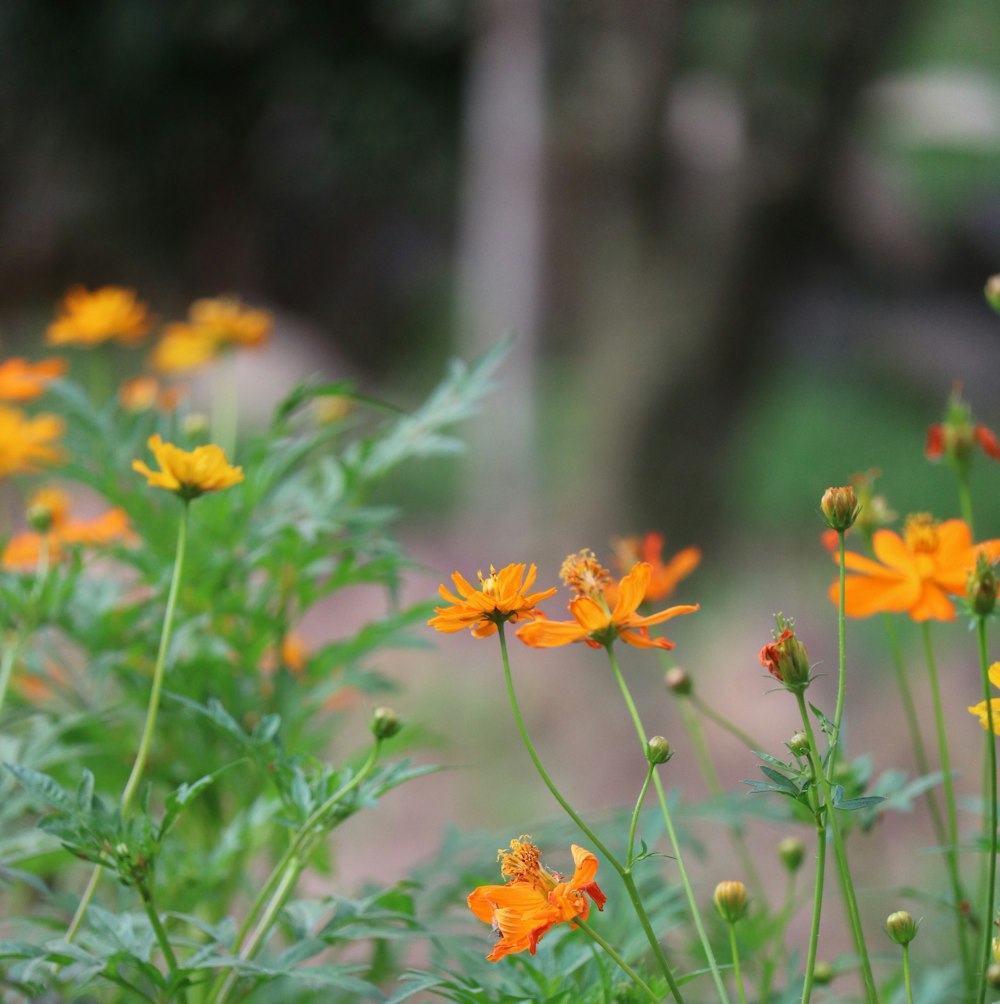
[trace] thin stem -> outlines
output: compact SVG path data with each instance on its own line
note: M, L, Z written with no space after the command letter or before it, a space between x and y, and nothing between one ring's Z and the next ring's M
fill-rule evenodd
M20 638L12 632L7 637L7 642L0 657L0 712L2 710L12 676L12 672L21 646Z
M144 728L132 769L121 798L121 813L125 817L144 770L155 727L169 643L176 607L185 555L189 510L189 502L185 500L181 511L173 570L168 595ZM85 915L100 879L101 867L96 865L66 934L66 941L72 941Z
M742 976L738 946L735 927L735 923L729 923L730 944L734 970L734 975L741 1004L747 1004L747 999Z
M527 731L514 689L503 623L499 623L498 629L507 693L514 717L524 745L541 779L561 807L611 865L623 881L631 902L660 968L678 1004L683 1004L683 998L659 941L647 915L630 869L625 867L597 836L563 796L552 780L541 761Z
M832 777L841 743L841 727L843 715L846 686L846 637L845 592L846 583L845 566L845 531L841 528L838 532L839 554L838 642L838 676L837 695L833 725L833 734L829 737L830 749L826 766L826 776L829 781Z
M991 960L996 874L996 845L998 821L996 736L996 727L1000 722L995 722L989 675L987 644L986 618L981 616L976 619L983 690L986 703L989 771L989 799L990 811L988 825L984 827L984 844L988 860L988 876L985 886L985 908L983 912L983 946L981 957L978 1002L983 1004L987 986L986 974Z
M271 872L254 901L233 943L232 951L245 961L253 958L277 918L323 831L318 829L335 805L359 785L376 765L383 740L377 739L365 762L354 775L314 810L296 832L286 850ZM230 968L224 977L221 973L207 999L214 1004L225 1000L238 979L238 974Z
M956 465L956 472L958 484L960 508L963 521L968 525L974 541L972 505L969 483L969 471L968 464L963 465Z
M904 979L906 999L906 1004L913 1004L909 955L909 944L902 945Z
M688 698L701 714L731 734L749 750L759 750L765 747L737 725L726 718L710 706L696 693L691 693Z
M586 922L579 916L574 919L574 923L602 948L605 952L633 981L655 1004L660 1004L660 998L611 945Z
M178 968L178 962L166 932L156 910L153 902L151 890L142 882L137 886L143 906L157 940L168 966L169 974L174 975ZM182 1002L187 1000L186 993L182 987L179 994Z
M729 1004L729 997L703 923L691 883L686 870L680 845L670 814L664 789L659 774L654 774L653 778L661 808L661 812L694 923L721 1001L725 1004ZM646 747L647 737L632 696L615 657L611 642L605 648L621 692L631 717L642 748Z
M225 349L217 359L213 374L210 425L212 436L212 441L222 447L228 457L234 456L237 437L239 404L238 395L238 381L236 351Z
M634 841L641 807L644 801L655 770L655 764L649 763L645 778L631 818L627 845L626 864L626 869L630 870L634 862Z
M858 908L854 886L846 853L846 849L833 802L831 786L826 774L818 767L820 759L813 728L807 712L803 691L799 688L795 693L804 727L810 746L811 756L815 758L814 770L817 774L823 793L823 803L825 807L825 822L829 827L833 837L834 852L845 901L845 907L861 966L861 974L869 1004L878 1004L878 997Z
M810 742L807 760L812 778L808 793L809 804L812 811L817 837L817 860L814 884L813 905L801 1004L809 1004L813 985L825 882L825 868L827 849L827 828L823 816L819 795L821 770L818 754L814 742ZM804 702L799 700L800 711L804 711ZM791 907L791 887L787 906Z
M963 907L966 899L961 880L958 859L958 832L956 803L943 705L928 621L923 621L922 633L931 692L945 797L945 806L947 817L947 830L944 851L954 899L954 912L965 986L971 988L972 972Z

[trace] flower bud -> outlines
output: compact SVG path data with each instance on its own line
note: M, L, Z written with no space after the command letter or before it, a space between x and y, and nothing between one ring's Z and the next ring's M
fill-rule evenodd
M916 936L918 924L907 911L896 911L887 918L885 926L887 934L896 944L907 946Z
M666 673L664 678L667 688L679 696L687 696L692 692L693 686L690 676L684 669L675 666L669 669Z
M804 859L806 848L804 843L800 838L791 836L782 839L778 845L778 855L786 869L790 872L794 872L798 870Z
M800 731L793 734L786 743L787 748L795 755L801 757L807 756L809 752L809 744L808 735L804 732Z
M646 748L646 758L650 764L657 765L665 763L670 759L672 755L669 741L661 736L654 736L647 741Z
M996 989L1000 989L1000 963L993 962L987 967L986 977L987 981L992 988Z
M741 881L728 880L721 882L716 886L713 897L716 908L721 918L729 923L735 923L745 914L747 905L747 891L745 886Z
M813 971L813 979L815 984L820 985L826 985L832 982L835 976L835 972L832 965L828 961L819 960L814 964Z
M860 510L856 492L852 485L838 487L831 487L826 490L821 499L821 509L828 527L836 531L843 531L849 529L854 523Z
M1000 963L1000 936L996 936L992 939L991 946L991 951L993 962Z
M1000 314L1000 274L989 277L984 288L984 295L989 305Z
M973 611L978 617L986 617L993 612L996 605L998 581L995 567L984 555L980 554L974 571L970 573L967 585L967 595Z
M762 648L759 657L761 664L788 689L801 690L809 685L811 668L805 647L794 634L792 622L778 615L777 621L780 632L771 643Z
M379 707L374 710L370 727L372 732L376 739L383 740L391 738L401 730L402 723L395 711L387 707Z

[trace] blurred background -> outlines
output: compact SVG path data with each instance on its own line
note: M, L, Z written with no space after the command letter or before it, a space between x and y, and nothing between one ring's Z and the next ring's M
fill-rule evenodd
M276 313L278 334L247 380L323 370L404 405L420 400L454 355L471 361L511 331L515 336L483 415L463 430L469 454L415 468L386 486L386 500L407 501L400 533L425 568L412 582L412 598L426 598L452 571L537 560L545 588L565 555L587 545L606 557L611 536L658 529L671 551L697 543L704 563L675 599L703 604L700 614L671 624L682 664L750 727L769 728L775 753L794 728L794 707L770 689L755 661L777 609L795 617L815 659L836 666L835 629L825 592L834 568L819 544L821 491L873 466L893 510L958 514L951 472L923 459L924 434L958 380L981 423L999 423L1000 320L983 302L982 285L1000 266L1000 27L994 0L656 0L379 0L331 2L95 0L86 4L9 0L0 7L0 335L5 353L34 350L66 286L131 285L166 320L181 317L193 298L233 292ZM441 746L443 759L475 768L428 781L435 820L416 819L401 792L392 824L348 858L360 874L380 874L386 854L410 861L431 850L449 820L522 831L551 808L514 736L493 647L456 638L394 662L403 710ZM608 753L631 748L628 726L598 652L517 653L532 723L556 773L577 771L569 791L599 810L632 791L636 764ZM859 630L851 734L878 738L878 760L906 761L906 741L885 713L882 641ZM979 537L1000 536L1000 471L980 456L972 475ZM659 673L633 660L651 731L669 731L674 721ZM977 700L972 644L956 661L955 729L979 749L964 706ZM729 788L756 771L737 745L715 736ZM677 784L696 797L700 782L676 760ZM414 843L400 850L399 826Z

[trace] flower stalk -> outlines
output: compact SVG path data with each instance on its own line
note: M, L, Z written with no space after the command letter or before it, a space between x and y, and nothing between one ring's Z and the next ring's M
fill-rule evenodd
M988 877L984 888L983 931L983 945L980 955L980 976L977 1000L980 1004L984 1002L988 983L987 974L990 964L994 928L993 921L995 905L996 861L997 856L996 839L998 824L996 732L1000 722L996 722L994 716L995 709L991 694L987 650L987 639L986 616L978 616L976 622L982 682L986 704L985 712L987 727L986 737L988 768L989 817L984 820L984 849L986 854Z

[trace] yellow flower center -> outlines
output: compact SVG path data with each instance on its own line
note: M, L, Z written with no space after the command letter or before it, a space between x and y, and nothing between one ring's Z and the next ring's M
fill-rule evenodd
M500 849L497 856L501 862L501 874L512 881L529 884L545 895L557 886L557 880L540 864L540 853L538 847L534 845L528 835L521 835L520 839L511 839L509 849Z
M612 581L611 575L596 559L594 552L588 549L583 549L577 553L570 555L564 560L560 570L560 578L564 584L578 595L599 598L603 597L604 590Z
M907 548L914 553L933 554L938 550L939 538L937 524L929 514L923 513L908 516L904 529L904 538Z
M486 595L496 600L498 586L495 567L491 564L490 567L490 576L485 579L481 571L477 572L481 590Z

